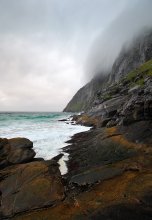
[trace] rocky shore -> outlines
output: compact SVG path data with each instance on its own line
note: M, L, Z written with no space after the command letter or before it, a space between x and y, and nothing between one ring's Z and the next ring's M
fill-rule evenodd
M152 134L151 130L152 126L152 120L141 120L126 126L122 125L109 127L96 125L96 119L93 128L86 132L79 133L73 136L68 142L69 145L62 150L69 153L69 160L67 163L68 173L62 177L59 170L58 159L61 157L56 157L49 161L45 161L41 158L37 159L34 158L35 154L32 142L24 138L4 139L0 139L1 164L0 177L1 207L1 219L26 220L74 219L121 219L127 220L130 219L142 219L150 220L152 217ZM76 117L79 122L82 115Z
M69 153L69 160L67 161L68 173L64 175L61 175L58 162L62 154L48 161L46 161L41 158L35 158L35 154L32 142L26 138L0 139L0 219L23 220L115 220L152 220L152 59L152 47L152 32L136 43L135 46L122 54L118 57L108 78L99 80L94 79L77 93L65 109L74 111L79 110L86 111L79 115L74 115L72 125L79 124L92 127L89 131L76 134L67 142L67 146L63 148L63 152ZM62 120L62 124L70 121Z
M58 162L62 155L59 155L51 160L46 161L41 158L35 158L35 154L32 142L26 138L0 139L0 219L25 220L55 220L87 219L124 220L133 219L150 220L152 217L152 116L152 104L151 91L152 85L151 76L145 74L143 85L130 89L130 81L125 80L125 85L121 86L122 81L116 84L119 89L119 94L117 91L117 97L113 97L112 92L115 85L106 91L101 91L102 96L98 96L100 104L96 105L87 112L78 115L74 115L72 124L80 124L93 127L89 131L76 134L67 142L68 146L64 147L63 152L69 153L69 160L67 161L68 173L62 176L60 172ZM104 93L111 92L111 97L107 100L103 100ZM134 75L135 82L140 76L140 68L138 71L138 75ZM63 123L67 123L64 119Z
M1 204L0 211L0 219L13 218L16 214L23 213L54 205L63 200L65 196L64 191L64 187L62 183L62 178L59 170L59 166L55 158L49 161L45 161L40 158L34 159L35 153L33 149L33 143L29 140L25 138L2 139L1 137L0 142L0 156L1 154L0 163L0 193Z
M67 146L64 150L70 154L68 165L69 172L67 176L70 185L77 192L76 197L80 207L78 216L73 219L127 219L152 219L152 174L151 170L152 166L152 137L150 129L152 126L152 122L141 121L124 128L122 127L100 128L91 130L87 132L75 135L70 142L72 146ZM142 141L137 142L137 140L141 140L140 134L144 134ZM137 133L139 129L141 133Z

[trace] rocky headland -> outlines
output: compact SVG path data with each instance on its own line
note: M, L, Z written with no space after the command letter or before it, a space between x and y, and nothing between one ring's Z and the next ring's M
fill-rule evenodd
M121 52L114 64L111 72L105 76L95 78L78 92L66 107L65 111L85 111L80 115L74 114L73 119L78 124L92 127L89 131L76 134L68 141L68 145L62 150L69 154L69 160L67 161L68 173L62 176L59 169L58 161L60 156L48 161L39 158L35 159L35 153L33 149L33 143L27 139L23 138L6 139L0 138L0 219L25 220L69 220L74 219L81 220L96 220L100 219L107 220L127 220L129 219L148 220L152 219L152 32L148 32L134 42L133 46Z

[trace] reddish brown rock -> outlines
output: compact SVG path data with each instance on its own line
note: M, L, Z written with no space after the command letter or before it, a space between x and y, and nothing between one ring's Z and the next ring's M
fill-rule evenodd
M13 164L18 164L32 161L35 155L35 151L31 148L33 148L33 143L29 140L25 138L15 138L9 139L3 138L5 139L0 138L0 167L1 169Z
M29 211L46 207L51 206L56 204L64 198L64 187L62 183L61 175L59 170L58 165L55 161L46 162L42 161L40 162L33 162L26 164L22 164L7 168L1 171L1 178L3 179L0 184L0 190L2 194L1 197L1 211L3 217L9 217L13 216L18 213L24 212L25 211Z

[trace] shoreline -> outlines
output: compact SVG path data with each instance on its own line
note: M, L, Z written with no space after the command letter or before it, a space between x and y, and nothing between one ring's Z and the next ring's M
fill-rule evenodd
M145 216L151 216L151 189L152 185L151 178L152 159L151 140L147 129L152 126L152 121L139 121L128 126L98 127L94 124L93 128L87 131L74 134L66 143L69 144L62 148L63 152L70 155L67 162L68 172L61 176L58 161L64 158L62 152L50 160L36 159L32 158L25 162L20 161L22 155L28 155L24 152L33 148L32 142L26 139L19 139L9 140L6 146L4 139L0 141L1 147L8 148L8 144L14 152L19 148L22 154L15 153L16 164L9 164L4 168L0 170L1 183L0 181L1 201L2 219L7 218L13 220L34 220L46 218L48 220L55 219L59 220L82 219L98 219L99 216L106 220L112 215L116 216L119 212L119 219L144 219ZM137 143L136 140L141 137L141 133L144 134L143 143ZM15 200L15 210L11 202ZM90 120L94 122L90 119L84 123L90 124ZM9 194L6 193L9 188ZM6 207L10 207L9 211Z
M60 153L64 155L59 159L59 161L58 162L60 166L59 168L62 176L66 175L68 173L68 169L67 165L69 158L69 154L63 150L67 147L68 147L70 141L74 136L74 135L84 132L86 132L92 128L84 125L80 125L83 126L85 128L84 131L82 131L75 133L71 136L69 136L69 138L64 142L66 146L64 146L60 149ZM60 121L67 124L67 121L69 125L70 124L74 126L78 126L78 125L74 119L73 121L73 116L71 116L67 119L62 119L58 121Z
M62 152L62 148L68 144L64 143L68 140L76 133L77 133L87 129L86 128L81 126L81 127L77 126L73 127L74 122L70 122L71 114L72 113L66 113L58 112L54 114L57 115L55 114L59 115L52 120L52 113L43 114L45 113L41 111L41 114L33 113L26 113L26 112L18 115L18 112L13 112L8 117L9 122L10 120L10 124L8 128L7 129L7 113L4 117L4 128L0 128L4 130L1 133L1 137L11 139L9 138L20 137L24 137L29 139L33 142L35 153L36 151L36 157L40 157L44 159L45 160L49 160L58 155L64 152ZM61 172L64 173L66 172L66 165L63 160L67 160L67 156L61 160ZM41 117L43 121L42 122L37 120L38 117L38 119ZM63 122L64 119L64 124Z

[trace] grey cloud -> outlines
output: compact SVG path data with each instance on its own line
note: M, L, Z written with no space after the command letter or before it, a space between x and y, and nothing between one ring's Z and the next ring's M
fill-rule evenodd
M14 46L11 45L12 39L11 39L9 44L7 38L5 43L3 39L3 48L1 44L0 63L1 76L0 87L0 92L1 110L9 109L14 110L44 110L62 110L61 107L67 102L70 97L70 91L77 89L78 85L76 81L73 86L73 79L77 73L77 77L82 71L75 65L73 58L68 55L69 54L63 56L63 51L53 48L42 47L36 44L32 41L27 41L27 39L14 39Z
M129 7L132 2L136 3L136 0L87 0L11 0L0 0L0 110L15 111L53 111L62 110L73 95L88 79L84 79L84 64L88 53L92 43L100 33L107 29L109 25L124 9ZM91 53L97 54L102 58L101 53L96 53L93 48ZM108 37L106 30L103 36ZM91 58L93 62L97 59ZM93 69L92 63L89 67ZM109 45L104 49L108 50ZM140 5L143 5L141 1Z
M86 64L86 74L88 78L88 74L89 72L89 77L97 73L105 73L110 71L113 64L113 63L124 45L129 45L132 41L135 38L142 32L146 30L147 29L152 28L152 15L151 11L152 7L152 1L150 0L139 0L135 1L131 1L133 2L125 8L121 13L104 31L104 32L99 35L92 45Z
M0 0L0 15L1 13L0 26L1 30L9 31L12 30L17 32L22 31L24 32L28 30L33 32L34 31L40 31L44 30L49 32L54 30L60 32L60 33L69 31L70 32L75 32L79 29L83 28L85 29L89 28L93 29L98 28L106 23L110 20L112 16L119 12L120 8L124 5L125 0L101 0L96 0L92 1L84 0L49 0L12 0ZM114 8L113 2L115 4Z

